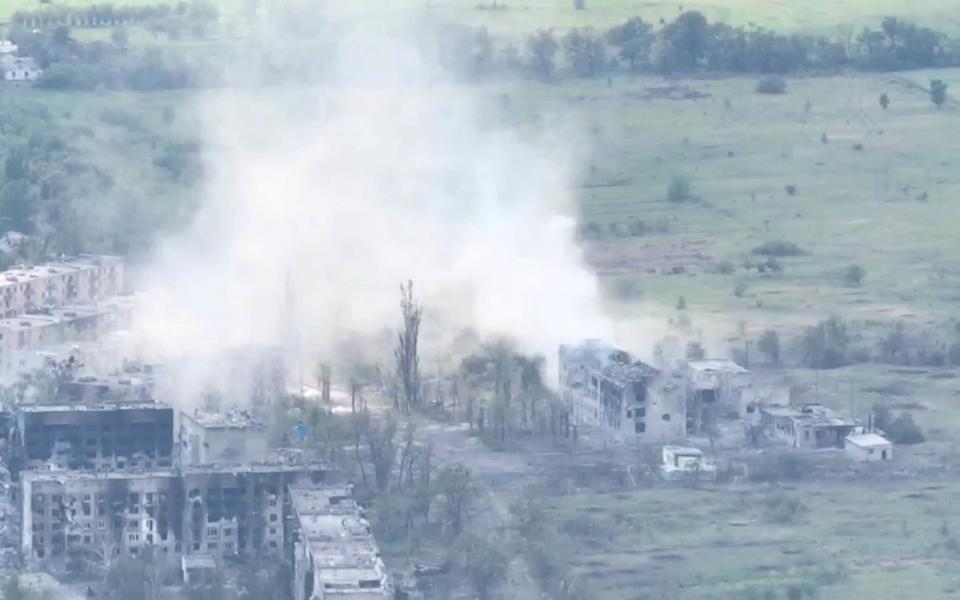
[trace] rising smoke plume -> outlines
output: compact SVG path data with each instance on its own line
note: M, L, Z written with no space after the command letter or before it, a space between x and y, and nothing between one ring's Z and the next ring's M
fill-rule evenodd
M418 27L348 17L336 22L336 52L324 84L268 90L245 89L205 94L200 112L208 175L203 205L190 230L164 243L144 277L149 297L140 328L150 346L171 352L216 350L240 344L286 342L307 362L330 357L338 342L352 336L374 336L399 326L399 282L410 279L425 311L423 332L426 351L442 352L443 343L467 327L484 336L508 336L523 350L554 357L558 344L586 337L611 337L611 327L601 311L596 278L584 265L574 238L579 160L570 136L510 128L491 118L483 86L458 84L439 71Z

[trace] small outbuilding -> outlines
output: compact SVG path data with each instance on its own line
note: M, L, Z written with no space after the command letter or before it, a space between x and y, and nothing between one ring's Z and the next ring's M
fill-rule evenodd
M688 476L713 476L716 471L716 466L705 459L702 451L698 448L667 445L662 448L661 472L666 479L676 479Z
M893 443L877 433L863 433L848 436L845 440L845 450L848 456L855 460L862 462L884 461L891 460L893 456Z

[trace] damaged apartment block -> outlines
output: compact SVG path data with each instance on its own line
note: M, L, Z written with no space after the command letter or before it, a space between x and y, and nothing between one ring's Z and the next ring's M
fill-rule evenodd
M591 340L576 346L561 346L559 352L559 382L563 400L567 403L577 425L600 432L603 437L614 442L659 443L682 439L686 432L686 409L683 380L677 375L664 373L640 361L634 361L628 353L598 341Z
M110 404L77 403L49 405L41 404L20 406L16 417L12 453L13 463L26 469L103 471L112 469L170 467L172 463L174 411L172 407L150 402L135 401Z
M306 486L324 483L332 474L331 468L323 464L251 466L94 472L52 471L26 471L21 476L22 552L31 564L54 570L65 569L67 557L83 556L102 561L111 556L137 556L143 548L152 547L164 555L207 555L218 557L272 553L279 556L288 540L287 520L290 505L287 487L291 485Z
M319 489L290 488L295 527L294 540L294 600L331 600L340 598L354 600L375 600L393 597L380 552L362 511L353 498L352 489L348 486Z
M756 411L756 406L751 405L750 398L751 375L748 370L728 359L688 360L685 370L687 382L687 432L698 433L721 417L748 418L750 414Z

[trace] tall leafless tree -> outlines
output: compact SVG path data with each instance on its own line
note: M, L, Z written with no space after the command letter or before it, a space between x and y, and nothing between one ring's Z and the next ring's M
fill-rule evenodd
M401 380L403 405L402 410L406 412L419 405L420 385L418 346L419 329L422 315L422 309L413 297L411 280L405 284L401 284L401 306L403 318L403 330L398 333L398 342L395 350L395 354L398 376Z

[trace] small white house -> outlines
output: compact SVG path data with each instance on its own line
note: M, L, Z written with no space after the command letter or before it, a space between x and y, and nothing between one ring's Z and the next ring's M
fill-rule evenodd
M884 461L893 459L893 443L877 433L862 433L848 436L845 440L845 450L848 456L855 460L862 462Z
M678 479L688 476L713 475L716 471L716 466L705 459L702 451L696 448L670 445L665 445L662 450L662 462L660 467L665 479Z
M16 57L8 55L4 55L0 61L0 68L3 72L3 78L7 81L32 81L38 79L44 72L31 57Z

